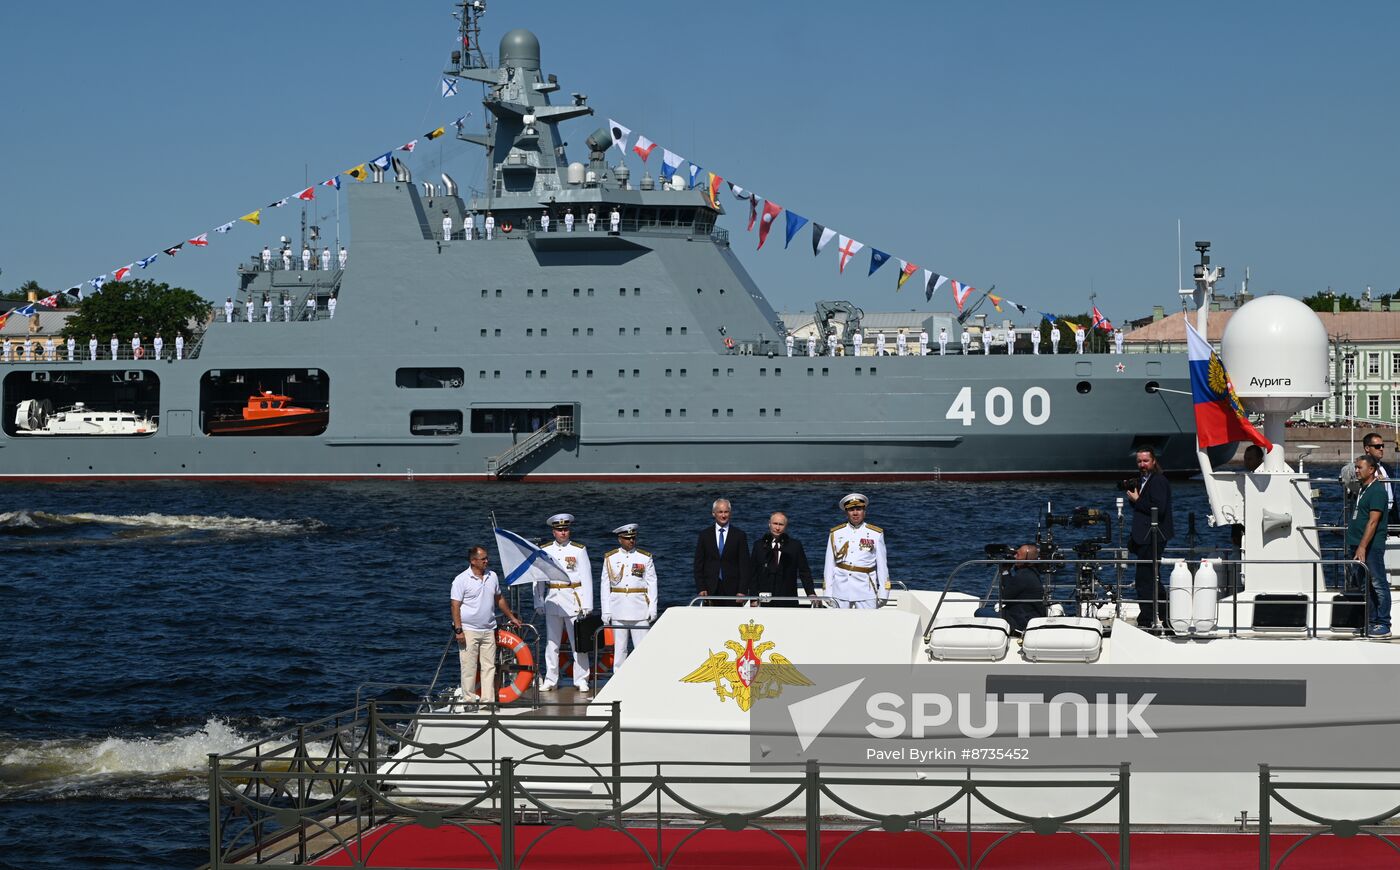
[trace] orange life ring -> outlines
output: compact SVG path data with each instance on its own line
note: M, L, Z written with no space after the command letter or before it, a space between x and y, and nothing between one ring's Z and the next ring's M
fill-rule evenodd
M138 360L144 358L145 352L143 347L138 346L134 351L133 358Z
M519 635L504 629L498 629L496 635L498 650L498 670L505 671L499 659L502 651L508 653L513 662L514 678L509 682L503 682L498 691L498 703L509 704L522 697L533 681L535 674L533 655L529 647ZM509 666L510 662L504 664Z
M513 229L513 224L509 222L503 222L500 224L500 228L503 233L510 233Z
M725 337L724 344L727 349L733 349L735 346L735 342L732 337Z

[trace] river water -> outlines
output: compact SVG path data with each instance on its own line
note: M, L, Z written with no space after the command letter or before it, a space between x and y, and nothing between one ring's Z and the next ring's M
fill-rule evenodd
M11 486L0 494L0 812L0 865L33 868L112 867L195 867L208 856L204 774L208 753L227 752L293 724L353 706L357 686L368 681L428 682L450 633L447 601L451 578L465 568L467 546L490 543L491 511L501 526L531 537L546 537L545 517L563 510L577 515L576 539L587 546L594 563L616 543L609 530L627 521L641 524L640 546L655 554L663 606L684 605L694 590L689 567L696 534L709 520L709 502L720 494L733 499L736 526L760 535L772 509L789 513L792 532L806 544L818 571L826 529L843 519L836 502L851 487L838 484L656 485L482 485L417 483L211 484L165 482ZM958 483L860 484L871 500L870 521L886 529L892 575L916 588L939 588L957 563L981 556L983 543L1028 541L1047 500L1061 513L1078 506L1111 508L1118 493L1111 483ZM1226 543L1223 532L1205 528L1206 502L1199 482L1178 482L1174 488L1178 544L1194 511L1206 545ZM981 570L968 583L986 582Z

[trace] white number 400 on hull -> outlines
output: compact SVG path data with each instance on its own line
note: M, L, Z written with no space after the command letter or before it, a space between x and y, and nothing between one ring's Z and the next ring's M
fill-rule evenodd
M984 412L986 420L997 427L1010 423L1015 415L1015 399L1012 391L1004 387L993 387L986 392L984 400ZM1051 412L1050 396L1043 387L1035 386L1027 389L1021 396L1020 408L1022 417L1026 423L1035 426L1043 425L1049 420ZM959 421L965 426L972 426L977 414L974 408L973 388L964 385L959 391L945 414L945 419Z

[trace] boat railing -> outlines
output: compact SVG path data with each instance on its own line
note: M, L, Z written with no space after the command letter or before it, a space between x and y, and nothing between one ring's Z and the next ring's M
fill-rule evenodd
M1325 836L1346 837L1365 835L1386 846L1392 855L1391 863L1400 863L1400 846L1393 837L1382 836L1380 829L1395 818L1396 810L1392 803L1383 811L1364 817L1335 818L1302 808L1288 793L1330 793L1351 791L1400 792L1400 767L1332 768L1290 766L1286 767L1259 764L1259 811L1258 815L1259 867L1268 870L1285 867L1290 857L1313 841ZM1275 804L1318 827L1298 837L1290 825L1290 833L1294 838L1275 863L1273 859L1273 816ZM1387 781L1363 781L1319 780L1312 778L1320 774L1341 774L1359 773L1387 776ZM1301 774L1308 778L1302 782L1280 779L1280 775Z
M521 461L558 437L570 437L575 434L574 417L570 414L559 414L548 419L544 424L498 455L487 459L487 473L490 478L496 478Z
M371 866L382 837L411 828L424 836L441 827L469 832L467 840L481 847L459 858L475 866L530 867L528 859L544 838L562 830L620 832L647 866L666 867L683 857L695 831L790 831L774 848L806 868L843 862L842 851L858 835L922 833L930 861L952 858L959 867L980 866L1014 835L1059 832L1079 839L1105 867L1128 867L1131 849L1129 764L1019 766L1015 774L983 764L918 770L915 778L876 776L867 765L808 762L804 764L677 759L622 761L621 703L612 703L606 716L545 717L439 713L411 716L370 703L228 754L208 756L209 868L349 859ZM1060 793L1071 808L1052 816L1034 816L1004 805L1008 789ZM761 786L765 795L754 809L740 813L707 806L702 794L752 794ZM881 808L865 807L856 793L879 789ZM661 830L680 827L681 843L662 845ZM1085 831L1090 824L1115 836L1098 840ZM421 733L440 739L445 732L455 736L449 743L418 739ZM907 812L890 813L890 796L897 798ZM685 756L689 741L676 741L677 756ZM598 762L582 757L594 744ZM992 832L974 843L974 829ZM973 822L988 809L995 818Z
M1369 586L1371 575L1369 566L1347 558L1279 559L1241 559L1215 555L1222 550L1183 549L1182 556L1167 550L1160 560L1115 557L1099 558L1061 558L1028 560L992 559L967 560L955 567L949 575L924 631L924 643L930 642L935 624L950 592L963 572L978 568L992 568L993 576L979 603L1060 605L1067 610L1071 607L1091 607L1098 615L1108 606L1115 618L1121 617L1123 604L1130 600L1125 598L1125 570L1128 566L1153 565L1160 580L1161 564L1185 561L1190 565L1206 558L1216 567L1218 582L1226 581L1224 588L1217 586L1218 594L1229 599L1231 618L1227 631L1229 637L1238 637L1240 630L1241 589L1232 578L1246 578L1250 567L1305 565L1311 569L1311 592L1304 597L1311 618L1296 629L1308 637L1318 638L1322 629L1319 614L1323 594L1343 591L1328 582L1328 575L1358 578L1362 590ZM1004 598L1000 595L1006 574L1021 566L1057 569L1041 573L1043 595L1032 599ZM1350 633L1369 638L1372 625L1370 596L1361 596L1361 600L1342 604L1362 608L1363 622L1354 632L1334 624L1327 629L1329 638ZM1065 591L1072 593L1093 589L1098 596L1091 600L1056 594ZM1154 608L1164 621L1169 601L1156 598ZM1057 583L1060 567L1077 568L1069 574L1071 580ZM1113 583L1105 584L1098 578L1105 569L1113 569ZM1250 606L1280 606L1285 602L1253 601ZM999 594L992 600L993 588Z

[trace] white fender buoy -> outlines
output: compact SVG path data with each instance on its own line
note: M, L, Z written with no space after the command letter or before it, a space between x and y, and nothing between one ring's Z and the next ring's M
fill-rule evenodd
M1189 634L1192 622L1192 613L1193 581L1190 569L1185 559L1177 560L1169 576L1168 591L1168 620L1171 630L1178 635Z
M1218 620L1218 577L1214 562L1209 559L1203 558L1195 575L1192 603L1192 624L1195 635L1211 634L1215 631Z

